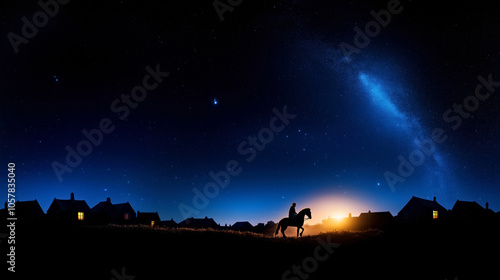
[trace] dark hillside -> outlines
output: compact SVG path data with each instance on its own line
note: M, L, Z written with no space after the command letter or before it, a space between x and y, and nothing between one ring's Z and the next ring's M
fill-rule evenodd
M494 228L472 229L457 228L395 229L389 232L374 230L355 232L334 232L300 238L277 238L251 233L217 230L165 229L140 226L103 226L57 227L18 228L16 268L20 273L35 273L39 276L54 279L118 279L112 271L120 275L125 267L125 274L140 279L165 279L176 278L181 275L188 279L204 279L208 277L222 279L374 279L453 279L458 275L460 279L474 278L487 275L494 270L500 247L498 240L499 230ZM321 245L329 242L342 244L337 248L331 247L329 252Z

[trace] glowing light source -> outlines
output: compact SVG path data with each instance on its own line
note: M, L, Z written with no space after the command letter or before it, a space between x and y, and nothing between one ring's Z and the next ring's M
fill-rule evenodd
M313 214L313 219L305 222L309 224L313 224L322 223L322 220L330 218L333 222L338 223L343 222L349 215L349 213L353 213L355 215L362 212L366 211L366 209L370 207L370 204L363 201L358 200L354 200L343 196L330 194L322 194L317 197L311 199L302 203L308 207L310 207Z
M433 219L438 219L438 212L439 211L435 210L433 212Z
M84 212L78 212L78 220L84 220Z
M339 222L343 220L343 219L346 217L341 214L335 214L331 216L332 218Z

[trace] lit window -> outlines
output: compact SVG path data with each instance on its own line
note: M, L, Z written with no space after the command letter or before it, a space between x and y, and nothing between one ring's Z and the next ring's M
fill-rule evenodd
M78 220L84 220L84 212L78 212Z
M152 221L151 222L151 226L154 226L155 222L154 220Z
M128 220L129 219L129 215L130 214L126 213L124 215L124 220Z
M433 213L433 219L437 219L438 217L438 211L434 210Z

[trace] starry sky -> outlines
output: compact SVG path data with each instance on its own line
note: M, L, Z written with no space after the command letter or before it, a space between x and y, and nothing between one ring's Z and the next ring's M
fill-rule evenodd
M412 196L436 200L450 210L457 199L474 201L500 211L500 89L495 92L500 76L500 5L493 3L454 3L441 6L415 1L165 1L69 1L42 7L35 1L5 1L0 4L0 28L4 38L0 43L1 164L16 163L17 200L38 200L45 212L54 198L68 199L72 191L92 207L110 196L113 203L130 202L136 211L158 211L162 219L180 221L187 217L212 217L220 224L248 221L254 224L287 216L290 203L312 208L313 224L328 216L354 216L367 211L390 211L394 216Z

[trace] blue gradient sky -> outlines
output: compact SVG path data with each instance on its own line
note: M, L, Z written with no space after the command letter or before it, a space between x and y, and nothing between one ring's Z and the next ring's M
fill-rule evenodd
M457 199L488 203L495 212L500 210L499 96L495 93L455 130L443 118L444 112L474 93L479 74L500 81L497 18L498 8L484 4L478 5L458 4L445 10L431 10L421 3L401 2L405 9L364 48L346 59L339 47L340 42L353 43L354 28L372 20L370 11L385 8L386 2L353 2L303 1L288 3L273 1L246 2L220 20L211 4L177 3L123 3L115 0L97 7L91 3L72 3L15 55L7 39L1 43L2 155L3 163L16 162L17 195L19 200L37 199L45 212L54 198L69 198L71 192L93 206L109 197L115 203L128 202L138 211L158 211L162 219L184 220L178 205L187 205L196 210L194 217L212 217L221 224L247 220L254 224L286 216L291 202L312 209L313 219L308 223L316 223L327 217L371 211L390 211L394 216L413 195L429 199L435 197L448 210ZM65 166L66 146L74 147L85 137L80 131L95 129L103 118L109 118L116 127L60 182L51 165L55 160ZM113 101L142 83L146 66L157 66L170 75L122 120L109 108ZM419 146L415 142L429 139L434 128L441 128L447 137L405 181L389 187L384 172L398 173L399 155L406 157ZM280 113L284 107L296 116L247 162L248 155L238 151L239 145L269 126L276 107ZM242 171L201 208L193 206L194 189L201 190L213 180L208 173L224 171L231 160L237 161ZM20 30L20 16L34 7L10 2L2 11L2 34Z

